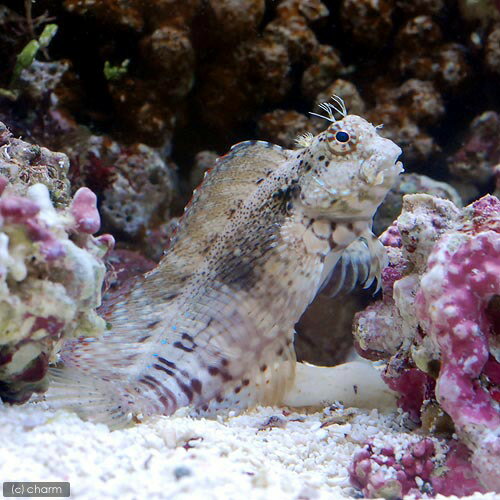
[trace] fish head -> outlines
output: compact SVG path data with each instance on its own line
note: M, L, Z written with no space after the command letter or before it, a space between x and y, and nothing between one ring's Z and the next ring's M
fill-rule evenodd
M399 174L403 171L401 162L397 161L402 152L401 148L390 140L380 136L376 127L358 115L346 115L342 120L336 120L323 132L309 139L306 146L298 152L299 166L300 203L304 212L313 217L319 216L334 219L350 218L371 219Z

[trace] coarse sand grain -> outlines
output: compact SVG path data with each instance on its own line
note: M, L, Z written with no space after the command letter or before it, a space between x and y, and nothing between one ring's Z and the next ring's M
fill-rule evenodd
M184 410L171 417L158 417L122 430L110 431L106 426L83 421L74 414L61 411L53 412L40 405L29 404L22 407L0 406L0 480L5 481L70 481L72 499L204 499L327 499L359 497L359 493L350 486L347 468L354 454L367 439L400 449L420 438L405 426L405 416L397 412L388 413L331 406L320 413L296 412L281 408L261 407L238 416L227 414L213 420L190 418ZM494 500L495 494L477 495L468 498Z

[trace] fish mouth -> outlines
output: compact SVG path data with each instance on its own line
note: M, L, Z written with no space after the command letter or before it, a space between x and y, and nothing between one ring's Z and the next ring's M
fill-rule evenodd
M388 139L383 138L383 144L380 144L380 152L382 156L385 156L386 160L384 163L383 170L397 170L400 172L404 171L402 162L398 159L403 155L403 150L396 144Z
M398 156L396 159L393 164L393 168L397 169L399 174L405 171L404 168L403 163L399 160L397 158L402 155L398 155Z
M403 152L403 151L398 145L394 144L393 145L395 148L394 155L393 153L392 160L392 167L398 169L400 173L401 172L404 171L403 165L401 161L398 159L402 156Z
M392 178L394 183L396 177L400 174L405 171L402 162L398 159L401 153L392 159L386 162L379 170L379 175L381 174L384 178L383 184L385 185L388 179Z

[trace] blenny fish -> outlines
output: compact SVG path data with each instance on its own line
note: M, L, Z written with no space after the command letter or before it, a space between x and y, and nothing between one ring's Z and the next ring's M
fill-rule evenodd
M88 338L68 343L61 353L62 367L50 369L52 384L48 399L52 404L74 409L80 416L119 427L137 415L170 415L181 407L190 406L194 414L209 414L222 408L243 409L258 404L278 404L292 385L295 377L294 326L320 289L332 294L360 283L370 286L386 263L385 249L371 231L373 215L403 168L398 159L402 151L394 142L379 136L377 128L359 116L347 114L342 101L335 97L335 104L323 104L330 125L320 134L299 137L296 150L288 150L267 142L249 141L234 145L226 155L218 159L199 189L195 190L169 249L157 267L139 280L117 303L107 318L112 327L100 338ZM343 116L335 119L335 111Z

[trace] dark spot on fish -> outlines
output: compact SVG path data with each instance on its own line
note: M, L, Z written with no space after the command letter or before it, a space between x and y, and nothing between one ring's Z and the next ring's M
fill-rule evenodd
M171 362L160 356L159 358L158 356L158 360L163 363L167 366L171 368L175 369L176 367L175 363Z
M153 368L157 369L158 370L162 371L166 373L170 376L173 376L174 374L174 372L160 365L155 363L154 365L153 363Z
M359 393L358 392L358 387L357 385L353 385L353 389L355 394Z
M138 343L142 343L149 339L152 336L148 335L146 335L144 336L139 339L138 338Z
M144 379L148 380L153 383L157 386L158 386L162 387L162 383L157 379L154 377L150 375L144 375Z
M182 339L191 342L194 346L194 341L193 337L191 337L188 333L184 332L182 334Z
M173 343L173 347L180 349L186 352L193 352L194 349L191 348L186 346L180 342L178 341L177 341Z
M157 325L160 321L161 320L157 320L153 321L147 324L147 328L152 328Z
M298 197L299 192L300 194L301 188L298 184L294 183L292 185L287 188L285 194L285 198L286 200L290 200Z
M190 387L185 384L177 378L176 377L176 381L181 390L185 393L188 398L189 402L192 402L193 398L193 392Z
M201 394L202 386L201 380L194 378L191 380L191 386L194 391L199 394Z
M281 189L279 189L272 194L272 198L275 200L281 199L283 198L285 194L283 190Z
M242 381L242 385L244 386L248 386L250 382L249 379L243 379Z
M147 382L151 385L149 386L154 388L159 385L160 385L158 380L155 378L149 375L145 375L140 381L142 381L145 383Z
M263 254L262 251L251 258L234 258L234 263L226 262L226 264L232 264L221 270L221 272L218 277L221 282L229 286L235 290L252 290L257 282L259 277L258 270L255 262L261 258Z
M234 390L234 393L237 394L241 391L241 386L237 386Z
M211 366L207 368L210 375L215 376L220 375L222 379L226 382L232 380L233 377L226 371L219 368L215 366Z
M262 372L266 371L268 367L266 366L268 365L264 364L260 366L260 371Z

